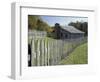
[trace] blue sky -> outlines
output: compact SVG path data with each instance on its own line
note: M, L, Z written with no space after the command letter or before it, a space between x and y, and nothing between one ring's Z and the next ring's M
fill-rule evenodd
M88 22L88 18L86 17L80 17L76 16L78 17L74 16L49 16L43 15L45 16L40 16L44 22L45 22L51 26L54 26L56 24L54 23L59 23L59 24L64 26L69 24L70 22L74 22L78 21L83 22Z

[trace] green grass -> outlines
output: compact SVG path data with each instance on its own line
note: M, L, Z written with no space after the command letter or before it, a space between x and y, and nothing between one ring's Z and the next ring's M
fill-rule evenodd
M70 64L87 64L88 63L88 59L87 48L87 43L85 43L79 46L70 54L68 55L70 56L68 56L64 59L62 61L61 60L59 64L63 65Z

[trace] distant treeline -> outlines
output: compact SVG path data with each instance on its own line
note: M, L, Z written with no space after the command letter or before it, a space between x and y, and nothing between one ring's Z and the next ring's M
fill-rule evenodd
M41 31L45 31L49 34L48 35L52 33L53 31L54 33L54 27L51 27L45 22L41 19L41 16L35 15L28 15L28 29L36 30ZM85 36L89 35L88 34L88 23L86 22L82 22L76 21L78 22L71 22L67 25L72 26L73 26L78 29L84 32L85 32Z
M78 22L71 22L67 25L72 26L73 26L78 29L84 32L85 32L85 36L89 35L88 34L88 23L86 22L82 22L76 21Z

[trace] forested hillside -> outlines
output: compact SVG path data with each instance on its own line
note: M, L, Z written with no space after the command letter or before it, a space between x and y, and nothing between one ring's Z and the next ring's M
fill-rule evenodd
M50 27L47 23L42 20L40 16L34 15L29 15L28 18L28 28L34 30L43 31L50 32L54 29L50 28Z

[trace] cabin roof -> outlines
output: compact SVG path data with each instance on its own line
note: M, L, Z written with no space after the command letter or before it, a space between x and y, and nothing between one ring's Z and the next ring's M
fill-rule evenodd
M77 29L73 26L61 26L63 29L71 33L85 33Z

